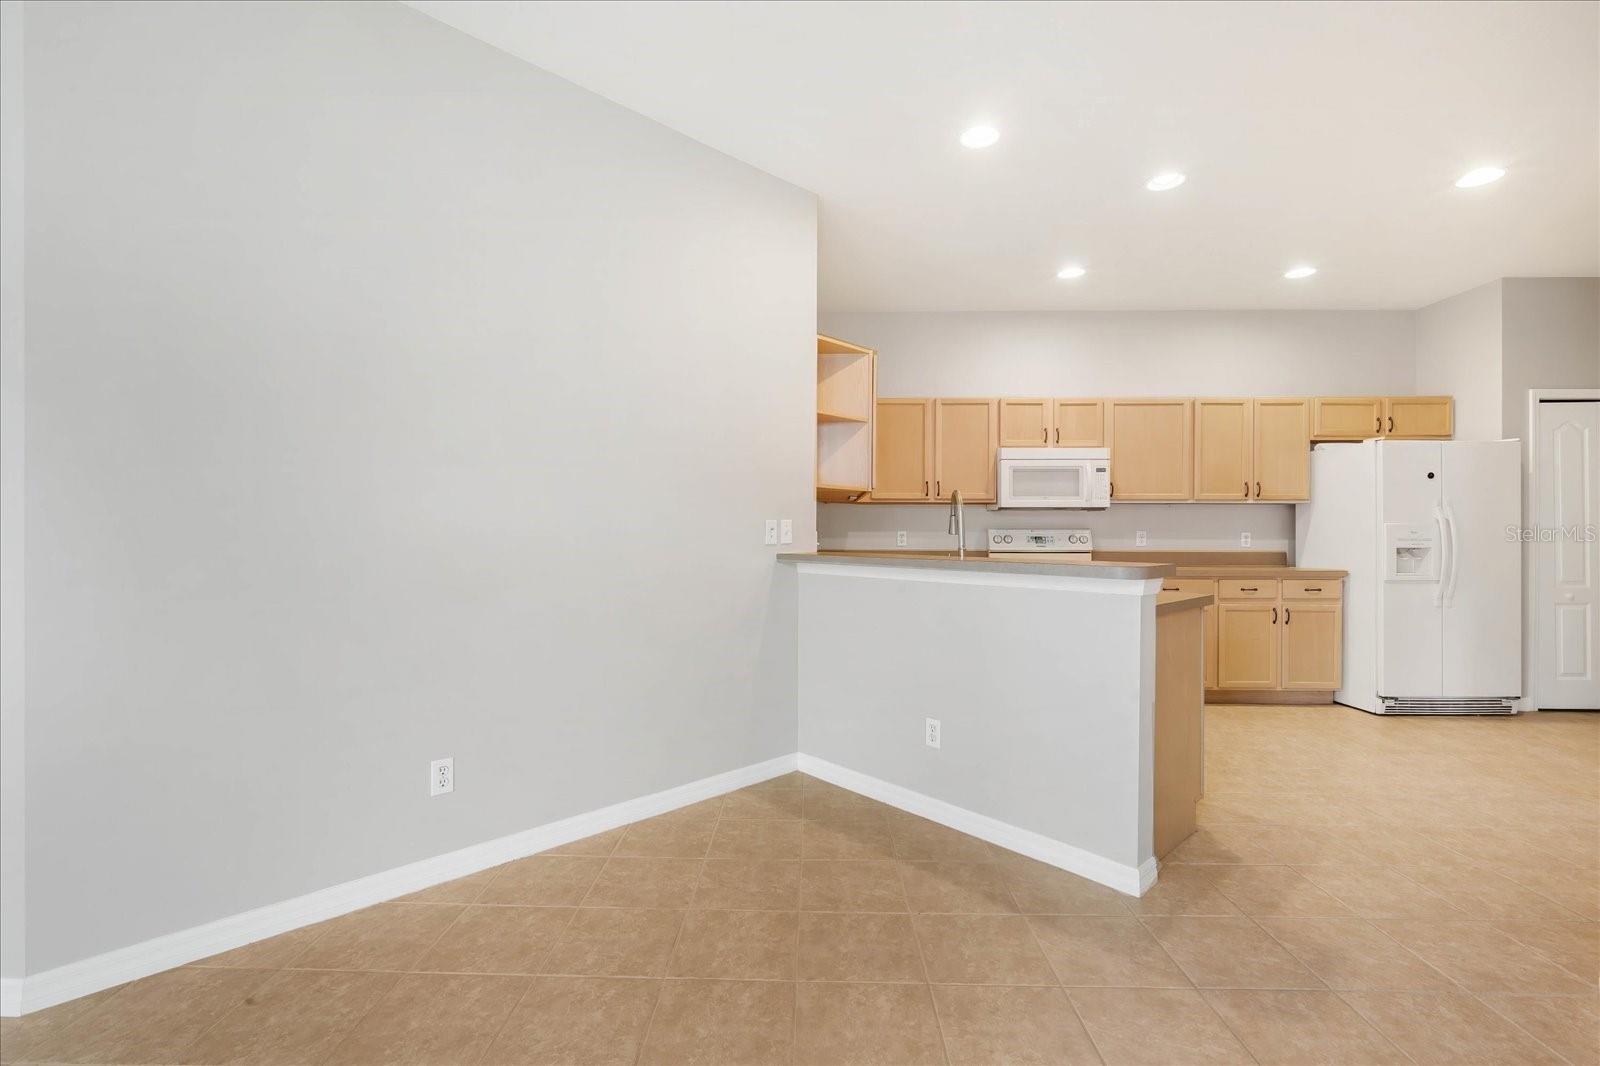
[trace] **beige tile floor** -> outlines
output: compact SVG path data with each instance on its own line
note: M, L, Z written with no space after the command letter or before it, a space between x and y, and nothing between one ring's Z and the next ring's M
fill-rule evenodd
M1137 901L810 778L789 776L5 1024L0 1047L7 1062L138 1063L1140 1063L1594 1063L1600 1055L1596 986L1600 971L1600 716L1548 715L1508 719L1379 719L1341 708L1210 707L1207 715L1208 787L1200 831L1169 857L1152 892Z

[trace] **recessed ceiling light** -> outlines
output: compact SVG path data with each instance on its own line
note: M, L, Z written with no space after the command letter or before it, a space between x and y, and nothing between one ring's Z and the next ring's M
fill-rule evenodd
M1071 280L1080 278L1086 275L1086 268L1080 265L1070 265L1064 267L1058 271L1057 277L1064 280Z
M1307 278L1317 273L1317 268L1309 265L1299 265L1291 268L1285 272L1283 276L1287 279L1292 280L1298 280Z
M967 129L960 135L960 143L967 148L978 149L990 147L998 141L1000 135L998 130L992 126L978 125Z
M1148 181L1146 187L1152 191L1167 191L1182 185L1186 180L1186 175L1179 172L1168 172L1157 175Z
M1505 175L1505 169L1492 166L1486 166L1474 169L1461 176L1454 184L1459 188L1472 188L1486 185L1498 180Z

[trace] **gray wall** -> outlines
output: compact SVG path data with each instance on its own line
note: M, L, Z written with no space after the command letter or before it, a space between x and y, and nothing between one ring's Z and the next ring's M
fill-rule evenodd
M23 44L21 0L0 0L0 175L0 977L21 977L25 963L25 856L23 574L24 483L23 479L24 393L23 200Z
M911 572L851 566L848 576L809 572L800 575L800 736L803 753L1079 848L1129 868L1151 857L1152 733L1155 632L1154 596L1133 580L1089 580L1096 589L1031 587L1009 575L966 574L930 580ZM925 716L941 720L941 748L931 750L922 740Z
M1460 439L1489 440L1502 439L1502 361L1501 343L1503 282L1497 280L1420 309L1416 314L1416 391L1423 395L1448 395L1454 397L1454 430Z
M835 313L821 315L822 331L879 349L878 393L883 396L1013 395L1017 396L1409 394L1414 391L1414 317L1408 312L1173 311L1169 312L903 313ZM1253 550L1291 550L1293 505L1138 505L1095 512L968 512L969 531L991 527L1088 527L1103 547L1135 547L1137 530L1146 531L1148 547L1214 549L1239 546L1241 533L1250 532ZM819 507L819 535L824 546L893 547L895 532L905 530L910 546L945 544L944 509L925 505L836 505Z
M1600 388L1600 278L1509 278L1504 281L1502 324L1503 364L1503 436L1527 440L1528 393L1529 389Z
M396 4L28 4L27 9L27 801L28 973L795 750L797 742L795 588L760 540L764 517L794 517L799 546L812 538L815 198ZM428 761L456 757L456 794L427 798Z

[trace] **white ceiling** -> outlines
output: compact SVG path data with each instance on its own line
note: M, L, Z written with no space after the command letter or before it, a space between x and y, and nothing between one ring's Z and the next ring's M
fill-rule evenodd
M410 6L820 196L820 294L823 310L922 310L1126 308L1414 308L1501 276L1600 274L1600 6L1593 3L732 3L415 0ZM1454 189L1454 178L1483 162L1507 167L1506 179L1475 191ZM984 152L960 148L958 133L980 120L1001 128L1001 142ZM1161 195L1144 190L1148 177L1171 168L1188 173L1188 184ZM1304 261L1321 269L1310 281L1285 282L1282 271ZM1056 281L1056 269L1075 261L1090 269L1079 282Z

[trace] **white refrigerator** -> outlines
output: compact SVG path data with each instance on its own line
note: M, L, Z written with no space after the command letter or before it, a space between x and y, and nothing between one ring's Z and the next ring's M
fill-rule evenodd
M1521 545L1517 535L1521 503L1521 450L1519 441L1377 441L1316 445L1311 454L1310 502L1296 505L1296 564L1303 567L1347 569L1343 618L1344 675L1334 700L1373 713L1514 713L1521 690Z

